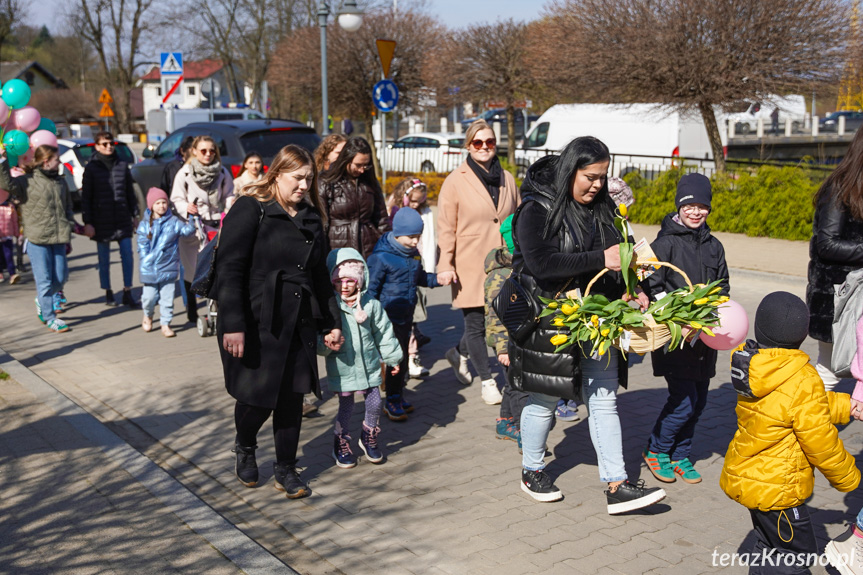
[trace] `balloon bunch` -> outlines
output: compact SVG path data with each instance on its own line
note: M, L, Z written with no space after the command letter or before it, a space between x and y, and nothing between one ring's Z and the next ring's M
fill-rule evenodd
M0 119L5 119L0 127L0 139L6 150L7 160L11 166L32 161L35 149L42 145L57 146L56 127L53 121L47 118L42 118L39 112L32 106L28 106L31 96L31 91L26 82L18 79L12 79L2 86L2 94L0 94Z

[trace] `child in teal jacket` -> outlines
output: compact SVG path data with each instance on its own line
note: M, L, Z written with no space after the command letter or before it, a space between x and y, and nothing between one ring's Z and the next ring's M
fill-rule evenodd
M340 248L331 252L326 260L336 294L340 295L340 306L342 317L342 333L345 340L338 352L332 351L319 338L318 353L325 356L329 389L339 397L339 410L336 418L333 456L338 467L349 468L356 466L357 461L351 450L348 428L353 410L355 392L361 392L365 397L365 416L362 426L360 446L371 463L383 462L383 455L378 446L379 424L381 409L381 361L397 370L403 354L390 322L379 301L366 292L369 278L367 267L360 253L352 248Z

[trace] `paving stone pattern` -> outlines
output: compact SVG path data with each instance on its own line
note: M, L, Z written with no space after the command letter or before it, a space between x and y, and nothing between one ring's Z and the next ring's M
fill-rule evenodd
M356 469L337 469L332 458L332 428L338 402L326 394L317 417L304 420L299 463L314 495L292 502L272 488L273 434L267 424L259 436L260 485L245 489L234 476L232 401L225 391L214 338L201 338L183 320L181 300L177 298L176 340L140 330L141 312L104 306L98 284L94 244L77 237L70 263L69 310L63 317L74 329L68 334L52 334L35 319L31 276L17 285L0 284L1 347L99 419L252 538L300 573L474 574L525 573L743 573L746 569L714 566L712 554L746 551L751 542L748 512L723 494L717 483L727 445L735 429L735 394L728 380L728 353L720 354L719 374L711 383L710 400L697 429L694 457L704 483L664 485L669 497L651 508L620 516L608 516L583 405L579 423L558 423L549 438L548 469L566 496L560 503L537 504L519 489L520 457L515 443L494 438L496 408L482 403L478 379L469 387L460 386L442 355L462 334L461 312L451 308L448 288L430 291L430 318L421 328L434 339L421 353L431 376L409 382L407 397L417 408L406 423L381 422L386 464L375 466L362 458ZM80 572L150 573L135 563L136 550L147 546L150 531L175 533L176 545L164 550L165 572L212 573L231 570L209 556L190 566L182 544L190 535L170 516L134 504L134 491L112 492L113 481L124 470L91 466L85 457L94 447L77 444L73 433L46 437L38 432L40 420L52 419L7 383L0 387L3 404L0 425L0 566L38 552L47 572L66 561ZM666 396L664 381L653 377L649 357L630 370L630 387L618 396L629 479L658 485L639 457ZM821 544L841 532L863 503L860 493L839 494L817 473L815 496L810 500ZM753 315L760 297L779 288L803 296L804 278L732 269L732 296ZM115 536L123 552L106 559L95 551L113 520L140 515L140 528L118 527ZM806 259L805 243L787 242L769 248L772 263ZM863 426L851 424L839 433L853 455L863 450ZM56 517L77 522L75 537L59 541L48 526ZM732 263L739 252L766 253L760 240L736 236ZM362 416L362 402L358 402L350 430L356 447ZM51 489L59 482L73 491L72 498L51 498ZM80 504L73 495L78 484L99 486L96 495L83 488ZM121 284L116 249L112 274L115 287ZM815 343L808 339L803 349L814 354Z

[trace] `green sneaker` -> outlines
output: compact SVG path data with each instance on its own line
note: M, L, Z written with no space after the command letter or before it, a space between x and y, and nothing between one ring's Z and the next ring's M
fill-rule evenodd
M671 483L676 481L675 471L672 468L669 455L664 453L654 453L645 448L643 454L643 458L654 477L662 482Z
M673 470L675 474L679 475L684 482L692 484L700 483L702 480L702 476L694 469L693 465L687 457L678 461L672 461Z
M46 324L46 320L43 318L41 306L38 299L36 297L35 302L38 320L43 324Z

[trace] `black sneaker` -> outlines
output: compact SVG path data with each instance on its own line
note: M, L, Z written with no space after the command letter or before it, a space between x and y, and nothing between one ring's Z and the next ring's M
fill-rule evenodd
M243 447L237 442L233 451L237 454L236 467L235 466L236 474L240 482L247 487L253 487L257 484L259 477L255 454L256 446L248 447Z
M610 489L605 491L607 498L607 508L609 514L617 514L635 510L651 505L660 501L666 497L666 492L660 488L644 488L645 483L644 480L640 480L635 484L625 481L619 485L616 491L612 493Z
M550 477L542 470L535 471L523 469L521 486L522 490L538 501L547 502L552 502L560 500L563 496L559 489L554 485Z
M295 465L281 464L274 462L274 472L275 488L280 491L284 491L288 499L295 499L304 497L311 494L311 490L300 478Z

